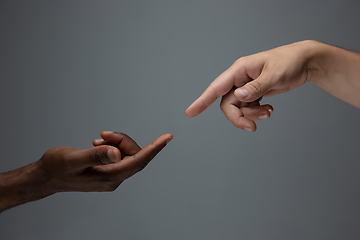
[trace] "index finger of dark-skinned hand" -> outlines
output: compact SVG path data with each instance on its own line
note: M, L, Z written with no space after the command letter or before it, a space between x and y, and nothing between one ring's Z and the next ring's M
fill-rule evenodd
M128 161L128 168L130 168L131 175L132 175L140 171L145 168L150 161L165 147L167 143L169 143L172 139L173 138L172 134L164 134L158 138L153 142L145 147L137 153L135 155L131 156L126 159L124 159L122 163L125 161Z

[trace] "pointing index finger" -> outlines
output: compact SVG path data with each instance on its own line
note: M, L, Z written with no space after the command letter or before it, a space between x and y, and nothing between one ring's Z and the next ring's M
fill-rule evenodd
M166 146L168 142L172 140L173 137L172 134L164 134L148 145L144 147L144 148L134 155L132 156L135 158L138 165L147 165L162 149Z
M233 64L232 66L214 80L198 99L195 100L188 108L184 113L189 117L194 117L201 113L208 107L218 98L222 96L227 94L235 85L239 69L240 66L236 66ZM245 73L246 78L248 78L246 75Z
M132 156L129 156L122 161L119 165L119 171L123 171L126 167L130 173L129 177L140 171L144 169L151 160L162 150L173 137L171 134L164 134L138 152Z

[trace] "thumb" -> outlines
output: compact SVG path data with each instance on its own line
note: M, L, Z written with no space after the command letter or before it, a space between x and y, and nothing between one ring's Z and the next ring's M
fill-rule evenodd
M97 146L99 147L88 148L90 149L79 150L75 151L68 155L67 159L69 160L69 165L70 165L74 168L85 168L100 165L104 165L118 162L121 160L121 156L120 152L117 148L110 146Z
M234 93L235 96L239 101L244 102L252 102L262 97L269 91L270 91L273 86L273 84L268 77L264 76L266 75L261 75L256 79L252 81L249 82L240 88L237 88Z

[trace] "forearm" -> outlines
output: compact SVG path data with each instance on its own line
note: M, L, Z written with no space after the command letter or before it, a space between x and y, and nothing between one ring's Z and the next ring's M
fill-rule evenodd
M24 203L41 199L54 193L49 185L48 176L47 178L44 172L39 166L38 162L35 162L28 165L18 169L0 174L0 212L10 208Z
M308 66L309 72L308 81L313 83L320 87L334 96L360 109L360 54L358 53L346 50L336 47L313 41L309 41L313 50L309 51L313 54Z

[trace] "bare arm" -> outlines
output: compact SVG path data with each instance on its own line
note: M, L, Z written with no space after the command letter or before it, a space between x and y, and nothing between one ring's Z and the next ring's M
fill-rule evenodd
M360 54L358 53L329 45L315 42L315 52L312 60L309 64L309 76L308 81L315 84L339 99L352 105L360 109Z
M35 162L28 165L18 169L0 174L0 212L12 207L28 202L38 200L53 194L54 192L49 185L50 177L45 174L44 173L38 163L39 162Z
M317 85L338 98L360 109L360 54L315 41L308 40L276 48L271 50L240 58L228 69L212 82L204 92L186 111L186 116L193 117L199 114L214 102L218 97L222 97L221 108L226 116L236 127L252 131L256 131L256 125L254 121L264 119L265 110L269 111L268 117L272 111L272 107L268 105L262 106L252 104L262 97L267 97L286 92L298 87L308 81Z
M94 191L113 191L126 179L143 169L165 146L172 138L172 134L166 134L161 136L152 143L142 149L137 145L135 141L125 134L121 133L101 132L102 139L94 140L94 147L89 149L79 150L69 147L60 147L49 150L43 155L41 159L24 167L11 171L0 174L0 212L12 207L28 202L38 200L58 192L77 191L87 192Z

